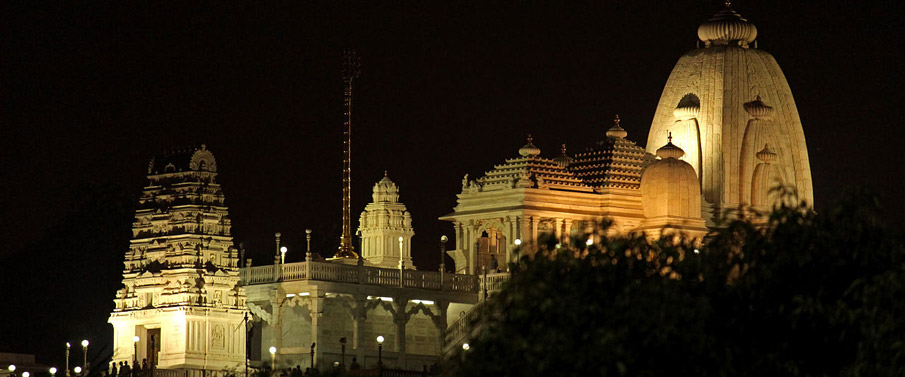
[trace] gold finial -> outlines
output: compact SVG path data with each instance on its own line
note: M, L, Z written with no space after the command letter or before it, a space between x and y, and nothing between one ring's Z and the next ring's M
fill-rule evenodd
M388 177L388 172L386 169L384 172L384 177Z
M614 123L616 127L620 126L620 118L618 114L616 114L614 119Z
M761 101L761 96L758 94L757 93L755 101Z
M533 138L531 134L528 134L527 140L529 144L532 144L533 142Z
M561 147L561 151L563 155L566 155L566 144L562 144Z
M730 8L731 6L731 1L728 0L724 2L726 8Z
M672 132L668 131L668 143L671 143L672 138L671 133Z

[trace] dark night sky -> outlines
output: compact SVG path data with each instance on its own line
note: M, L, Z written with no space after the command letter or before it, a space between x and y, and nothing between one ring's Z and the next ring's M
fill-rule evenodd
M3 2L0 6L0 183L0 296L7 298L0 326L0 351L37 353L39 361L61 366L63 342L90 338L98 361L109 348L110 330L106 324L127 244L120 240L129 219L104 226L93 203L84 200L86 186L121 192L133 203L143 185L149 157L173 145L206 144L215 154L231 213L236 241L244 242L258 265L269 261L274 231L283 232L293 262L302 254L305 227L315 229L315 245L327 256L336 248L341 215L342 101L340 62L342 47L356 47L364 69L356 93L353 138L353 219L370 199L371 186L388 170L415 220L415 263L431 270L437 265L437 238L453 229L435 218L452 211L463 174L477 176L516 153L530 132L545 156L554 156L561 142L577 152L602 137L617 112L632 141L644 146L653 113L669 72L682 53L695 47L697 26L720 8L722 1L473 2L399 1L382 2L302 1L285 4L166 4ZM892 2L815 2L809 1L737 1L734 8L757 26L759 47L775 55L793 90L807 139L818 209L826 208L847 186L864 185L882 194L889 214L903 213L903 137L902 11ZM92 227L105 230L90 245L71 240ZM901 227L903 219L890 216L890 221Z

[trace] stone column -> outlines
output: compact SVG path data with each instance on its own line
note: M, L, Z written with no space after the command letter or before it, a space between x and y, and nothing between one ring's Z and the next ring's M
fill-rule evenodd
M540 219L536 216L532 216L531 221L531 231L532 243L536 246L538 239L538 227Z
M557 241L557 242L561 243L563 242L562 237L563 232L562 234L563 219L561 218L556 218L554 221L554 234Z
M320 296L320 292L313 290L311 293L309 308L309 314L311 317L311 343L319 343L319 335L320 331L319 324L319 320L323 315L324 298ZM316 344L314 361L316 365L312 365L312 368L316 367L321 364L320 359L322 354L321 350L324 345L322 344Z
M396 350L398 355L397 364L397 369L406 369L406 344L405 340L406 334L406 328L407 320L406 309L408 300L404 298L395 298L394 301L395 312L393 316L396 331L395 342Z
M445 338L444 334L447 327L447 313L449 305L449 301L437 301L437 307L439 312L437 318L433 321L438 330L439 346L439 354L443 354L444 349L445 345Z
M563 243L567 245L570 244L571 229L572 225L572 220L570 219L564 219L564 236Z
M271 299L270 301L272 313L271 334L272 345L280 349L282 348L282 305L285 300L285 293L280 289L273 289L271 292ZM265 345L264 349L269 348Z
M354 296L355 304L352 315L354 320L353 325L353 346L354 352L359 362L363 365L365 357L364 326L366 320L367 304L366 296Z

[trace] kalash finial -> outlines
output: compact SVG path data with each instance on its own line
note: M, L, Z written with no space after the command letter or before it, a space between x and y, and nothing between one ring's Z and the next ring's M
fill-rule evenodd
M728 0L724 2L725 7L727 8L731 8L731 1Z
M528 134L527 140L528 142L526 145L519 149L519 154L524 157L534 157L540 155L540 149L536 147L533 143L533 138L531 134Z
M561 153L564 155L566 155L567 150L566 148L566 144L562 144L561 147Z
M668 131L668 143L671 143L672 137L671 135L671 131Z
M627 132L621 127L620 123L621 121L619 115L617 114L614 119L614 124L606 133L606 137L612 137L622 139L627 136Z
M384 177L388 177L388 172L386 169L384 172Z

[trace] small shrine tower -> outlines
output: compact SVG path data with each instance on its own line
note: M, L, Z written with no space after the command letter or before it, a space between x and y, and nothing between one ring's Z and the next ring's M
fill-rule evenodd
M399 202L399 189L395 183L391 181L385 173L384 177L374 185L372 196L373 201L367 205L360 217L360 225L359 229L362 239L362 257L370 263L376 266L388 268L399 268L400 254L406 268L415 268L411 256L411 239L414 234L411 215L403 203Z
M124 260L123 287L116 293L115 308L109 319L114 328L114 362L140 363L146 359L151 365L161 369L205 370L211 375L244 365L246 301L244 289L239 286L239 257L230 233L231 225L221 186L216 183L217 167L213 154L203 145L199 148L172 151L152 158L148 170L149 181L140 198L133 225L133 236Z

